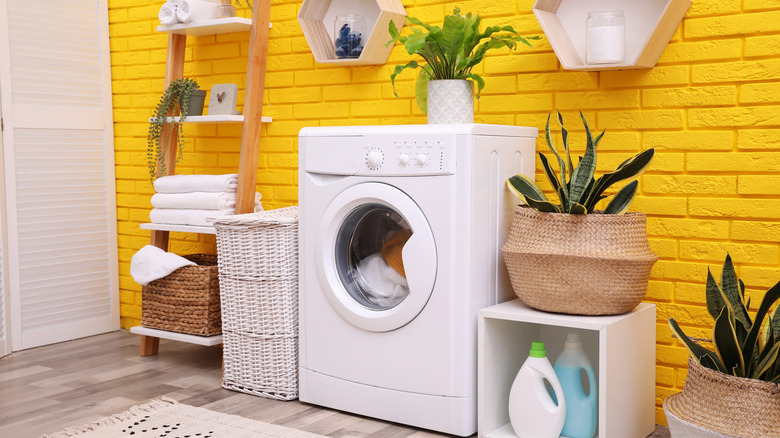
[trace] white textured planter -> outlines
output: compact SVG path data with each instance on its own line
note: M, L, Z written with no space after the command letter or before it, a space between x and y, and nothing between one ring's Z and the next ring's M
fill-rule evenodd
M430 80L427 86L427 120L428 124L447 124L470 123L474 123L474 90L472 81L464 80Z

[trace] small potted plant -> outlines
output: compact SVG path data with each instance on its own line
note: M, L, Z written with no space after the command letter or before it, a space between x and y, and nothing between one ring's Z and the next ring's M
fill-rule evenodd
M706 302L708 311L713 318L712 337L713 350L708 349L686 336L674 318L669 319L669 327L690 352L689 367L683 392L667 397L663 405L672 436L689 436L763 438L780 436L780 306L772 307L780 298L780 281L766 292L754 316L749 312L750 300L745 298L745 284L737 277L731 258L727 255L724 263L719 286L709 269L706 287Z
M166 149L168 140L172 135L176 135L177 139L176 143L177 151L175 163L182 157L183 133L183 123L187 116L202 114L206 91L199 90L197 82L189 78L183 78L172 81L166 89L155 109L154 116L150 119L147 140L148 165L151 179L154 180L157 176L166 174L165 159ZM166 119L175 116L181 116L179 123L168 123Z
M515 293L528 306L541 310L568 314L601 315L626 313L632 309L644 299L651 268L658 258L649 248L646 230L646 216L641 213L625 213L636 193L638 182L634 180L617 192L603 211L596 211L597 204L612 195L605 195L605 191L618 182L637 178L648 166L654 154L654 148L644 151L620 164L616 170L595 178L597 147L605 132L594 138L584 117L580 112L587 139L585 152L577 164L573 163L568 142L568 134L558 111L564 154L558 153L551 136L549 115L545 130L546 142L559 166L559 173L555 172L544 154L538 153L546 175L558 199L557 203L550 200L530 178L521 174L509 178L507 185L526 205L516 205L512 226L506 242L501 248Z
M391 75L391 81L395 92L395 77L407 68L420 68L416 84L416 101L422 112L428 116L428 123L473 123L473 99L474 95L473 82L477 83L477 99L485 84L484 80L471 70L482 61L487 51L504 47L515 49L517 41L531 47L529 40L537 40L540 36L522 37L510 26L489 26L483 32L479 30L481 19L479 15L467 14L461 16L459 8L455 8L452 15L445 15L443 27L433 26L413 17L407 17L408 23L414 26L410 35L402 35L391 20L389 24L389 32L392 38L386 45L393 44L397 41L403 44L408 54L421 56L427 63L421 66L415 59L404 65L397 65Z

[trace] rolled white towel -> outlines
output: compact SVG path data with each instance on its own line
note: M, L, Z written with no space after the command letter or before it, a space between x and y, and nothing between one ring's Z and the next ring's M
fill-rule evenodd
M154 182L154 188L157 193L178 193L201 192L235 192L238 186L238 174L212 175L190 175L180 174L157 178Z
M166 4L167 3L173 6L178 6L180 2L180 0L166 0Z
M182 23L185 23L201 21L213 19L218 17L218 9L219 3L217 3L201 0L180 0L179 4L176 11L177 17Z
M150 219L152 223L162 224L177 225L210 226L211 222L207 220L209 218L234 214L234 209L211 210L201 209L165 209L155 208L150 211Z
M188 193L158 193L152 196L151 203L154 208L177 209L212 209L216 210L227 209L234 209L236 205L236 193L220 192L190 192ZM260 193L255 193L255 206L261 205L261 197Z
M171 25L179 23L177 16L177 9L176 5L167 2L162 5L158 14L158 17L162 25Z
M131 261L130 273L132 278L138 283L142 285L146 285L152 281L165 277L179 268L184 266L195 265L195 263L185 258L172 253L167 252L157 247L150 245L146 245L132 256Z

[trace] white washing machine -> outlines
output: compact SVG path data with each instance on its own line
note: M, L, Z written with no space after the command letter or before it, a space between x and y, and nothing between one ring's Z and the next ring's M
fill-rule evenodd
M300 323L300 394L300 401L465 437L476 432L477 310L514 297L500 250L512 221L512 207L517 201L504 184L514 174L534 175L536 128L477 124L459 125L364 126L303 128L299 135Z

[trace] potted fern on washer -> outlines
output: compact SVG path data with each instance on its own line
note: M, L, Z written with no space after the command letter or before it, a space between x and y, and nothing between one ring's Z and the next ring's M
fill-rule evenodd
M778 305L771 311L773 305L780 300L780 281L766 292L754 316L749 312L750 300L745 298L745 284L737 277L731 258L726 256L719 286L709 269L706 287L706 300L707 308L714 321L711 334L714 351L704 347L687 336L673 318L669 320L670 328L690 352L689 369L683 391L665 399L663 406L673 437L731 438L735 437L752 438L780 437L780 310Z
M390 77L395 96L399 97L395 89L395 79L403 70L420 68L416 84L416 101L423 114L428 115L428 124L455 123L474 123L474 83L477 83L477 99L485 85L484 80L471 70L477 65L482 62L487 51L504 47L515 49L517 42L532 47L528 40L538 40L540 36L522 37L510 26L489 26L483 32L479 30L481 20L480 16L469 13L460 16L460 8L455 8L452 15L446 15L442 27L434 26L412 17L407 17L408 23L419 27L413 27L411 35L402 35L391 20L389 24L389 33L392 38L385 46L393 44L397 41L403 44L409 55L418 55L426 61L426 65L420 65L415 59L404 65L397 65Z
M521 174L509 178L506 185L526 204L516 206L512 226L506 242L501 249L515 294L527 305L540 310L560 313L590 315L608 315L628 312L641 302L646 293L650 270L658 257L650 250L647 237L645 214L627 211L636 193L638 183L635 179L647 168L654 154L654 149L648 149L621 163L616 170L595 178L598 145L605 132L594 138L584 117L580 112L587 139L585 152L575 167L568 143L568 131L564 128L562 115L558 112L557 116L561 129L563 154L559 153L552 140L549 115L545 130L545 140L559 167L559 173L555 172L544 154L538 153L546 175L558 199L557 203L550 200L530 178ZM624 180L633 180L614 195L603 211L596 211L597 204L610 196L603 193L613 185Z

